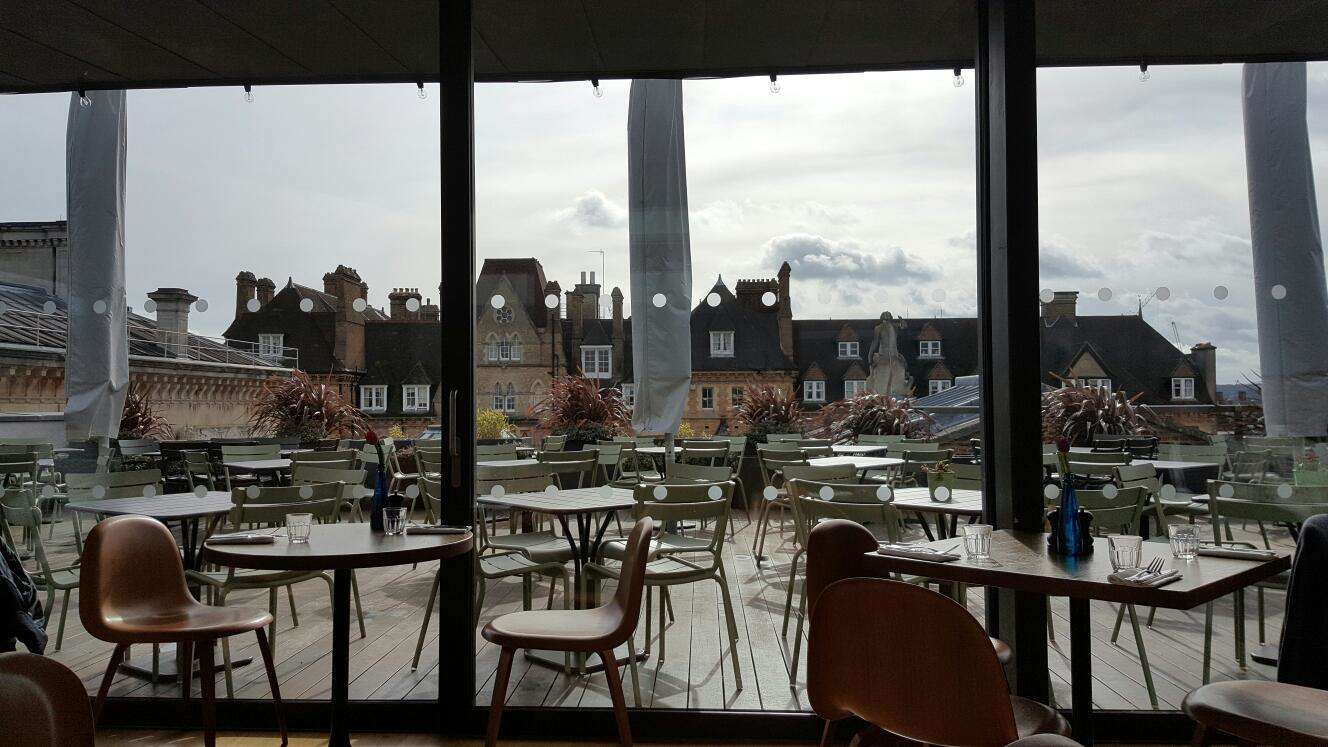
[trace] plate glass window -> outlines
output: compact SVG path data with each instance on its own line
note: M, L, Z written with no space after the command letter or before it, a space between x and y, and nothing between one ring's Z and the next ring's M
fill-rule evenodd
M714 409L714 387L701 387L701 409Z
M734 331L710 331L711 357L733 357L734 353Z
M609 346L582 346L581 351L582 374L587 378L598 379L610 379L612 374L611 355L613 349Z
M429 402L429 385L403 385L403 411L408 412L424 412L428 410Z
M735 408L740 406L743 400L745 390L741 387L732 387L730 400L731 406Z
M857 397L865 393L866 384L866 380L845 380L844 385L844 395L845 399L849 399Z
M282 357L284 345L284 334L258 334L258 351L260 356L266 359L278 359Z
M813 402L825 402L825 381L804 381L804 401Z
M953 382L949 380L930 380L928 383L928 394L935 394L947 390L953 386Z
M857 341L840 341L838 344L838 357L841 359L854 359L859 358L860 343Z
M919 357L926 358L936 358L941 357L941 340L923 340L919 342Z
M387 385L368 385L360 387L360 409L369 412L382 412L386 411L387 389Z
M1171 393L1172 399L1181 400L1191 400L1195 398L1195 380L1192 378L1173 378L1171 381Z

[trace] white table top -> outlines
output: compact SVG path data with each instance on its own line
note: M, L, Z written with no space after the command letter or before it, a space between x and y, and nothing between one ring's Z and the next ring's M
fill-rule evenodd
M531 458L529 459L489 460L477 461L475 466L482 467L510 467L527 466L540 464L539 460Z
M880 469L902 465L906 462L902 459L891 457L879 457L844 455L840 456L813 458L808 460L808 464L815 466L851 466L859 470Z
M831 447L834 453L838 455L869 455L887 452L889 444L836 444Z
M932 501L928 487L909 487L893 489L893 504L902 510L921 511L967 515L980 515L982 510L982 494L981 490L961 489L954 489L952 499L948 502Z

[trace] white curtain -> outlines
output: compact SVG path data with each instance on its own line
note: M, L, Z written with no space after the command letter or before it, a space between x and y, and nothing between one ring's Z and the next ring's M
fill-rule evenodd
M1328 301L1306 117L1306 65L1302 63L1245 64L1243 74L1243 108L1262 394L1266 432L1273 436L1316 436L1328 432Z
M692 286L681 80L636 80L631 83L628 126L629 146L629 221L632 345L636 401L632 423L638 433L676 433L687 399L691 373L690 315ZM656 306L656 299L662 294L663 306Z
M65 417L67 439L72 443L98 437L116 437L129 383L124 257L126 133L126 96L123 90L87 92L91 106L81 106L79 94L71 94L67 131L67 213L71 260L65 383L67 399Z

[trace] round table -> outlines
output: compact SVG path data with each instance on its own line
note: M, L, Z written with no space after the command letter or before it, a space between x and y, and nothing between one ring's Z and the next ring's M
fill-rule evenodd
M451 558L471 552L474 540L470 533L455 535L407 535L391 536L370 531L366 523L313 525L308 543L292 544L280 537L274 544L252 545L217 545L204 543L203 557L208 562L231 567L265 570L298 570L311 571L334 570L332 669L332 711L330 745L350 745L350 735L347 714L349 676L350 576L352 570L358 568L393 566Z

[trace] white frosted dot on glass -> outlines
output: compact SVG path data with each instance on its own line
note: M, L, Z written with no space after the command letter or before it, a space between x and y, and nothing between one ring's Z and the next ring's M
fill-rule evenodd
M252 313L257 312L261 308L261 304L257 298L249 298L246 303L246 310Z
M149 299L144 303L143 308L146 313L155 313L156 307L156 303L153 299ZM250 302L255 302L252 298Z
M314 305L312 299L306 298L300 301L299 305L299 309L305 313L312 312Z
M490 491L490 495L494 498L502 498L505 494L505 490L504 486L500 485L493 485Z
M406 302L405 306L408 311L413 312L418 311L421 305L419 300L415 298L409 298Z
M555 294L546 294L544 301L546 308L551 309L556 309L559 305L559 297Z
M1043 491L1045 498L1054 500L1059 497L1060 491L1059 487L1053 484L1049 484L1044 487Z
M199 298L194 304L195 308L198 312L207 312L209 305L206 299Z
M826 501L832 501L834 496L834 491L830 486L826 485L820 488L818 494L821 500Z
M1161 301L1167 301L1170 297L1171 293L1168 287L1162 286L1157 289L1155 293L1157 299Z
M716 500L722 497L723 493L722 489L717 485L713 485L708 488L707 494L709 498Z
M92 488L92 493L93 497L97 499L101 499L105 497L106 493L106 487L99 485L97 485Z
M1176 488L1170 484L1166 484L1161 487L1160 492L1161 497L1165 499L1173 499L1176 495Z
M491 306L495 309L502 309L506 304L505 298L500 294L496 294L491 297L490 302Z
M662 485L658 485L653 488L652 493L653 497L657 500L664 500L667 496L668 491L666 487Z
M1232 498L1234 495L1234 487L1230 484L1224 484L1219 487L1218 493L1221 498Z
M938 302L942 302L946 300L947 296L946 291L943 289L937 288L932 293L932 297L934 301Z
M43 305L43 312L47 314L54 314L57 309L55 302L51 301L46 301Z
M1282 499L1290 499L1293 494L1293 490L1290 484L1282 484L1277 489L1277 496Z
M667 302L665 294L661 293L657 293L652 296L652 304L657 308L663 308Z
M93 305L93 313L99 315L106 313L108 307L106 301L98 299L100 300L95 301Z
M404 492L407 497L413 499L419 497L420 491L418 485L412 484L407 486Z
M892 492L888 485L880 485L876 491L876 496L879 500L886 501L891 500Z
M153 498L156 494L156 490L155 486L151 485L145 486L143 494L145 498Z
M206 497L208 491L206 485L198 485L194 487L193 493L196 497L201 498Z
M778 496L778 492L776 488L772 486L766 486L763 490L763 496L766 500L771 501L775 500Z
M1112 484L1107 484L1102 488L1103 496L1108 499L1113 499L1117 497L1119 492L1118 487Z
M366 300L362 298L357 298L352 303L353 310L357 312L363 312L366 310L368 305Z
M300 487L298 494L301 499L311 499L313 496L313 491L311 486L305 485Z
M1040 291L1039 296L1041 301L1045 303L1050 303L1054 298L1054 292L1050 289L1044 289Z
M761 296L761 301L764 306L770 307L775 305L777 301L777 297L773 292L767 291Z
M42 488L41 494L43 498L49 499L55 496L55 489L52 485L47 485Z
M1287 297L1287 290L1285 286L1280 284L1277 284L1271 287L1270 294L1274 300L1281 300Z
M601 487L599 491L601 498L607 499L611 499L613 496L613 489L611 485L605 485Z
M1222 285L1216 285L1213 290L1213 297L1218 300L1224 300L1228 298L1229 294L1228 288Z
M257 499L260 494L260 488L256 485L251 485L246 488L246 494L248 498L253 499Z
M1110 301L1113 296L1113 292L1110 288L1104 287L1099 289L1097 296L1101 302L1105 302Z
M707 304L711 307L716 307L720 305L721 299L720 295L716 292L711 292L706 299Z
M544 492L547 496L552 497L556 496L558 492L557 486L551 484L547 486Z
M945 486L939 486L935 492L936 498L943 501L950 498L950 489Z

